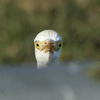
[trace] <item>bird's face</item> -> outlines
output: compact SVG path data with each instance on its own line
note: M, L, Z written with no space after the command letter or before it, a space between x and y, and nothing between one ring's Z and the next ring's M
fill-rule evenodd
M38 66L39 67L46 67L48 64L57 62L60 57L62 46L62 42L61 38L57 32L50 30L46 30L41 32L40 32L36 37L34 41L35 45L35 54Z
M56 50L56 53L61 47L61 41L59 40L60 41L56 41L49 39L42 41L37 40L39 41L35 41L35 47L41 52L42 50L45 54L46 53L48 52L53 54Z

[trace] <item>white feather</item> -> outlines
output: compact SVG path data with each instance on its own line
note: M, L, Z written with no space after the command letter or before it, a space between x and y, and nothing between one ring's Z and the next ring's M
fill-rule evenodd
M58 51L54 51L54 53L53 54L49 52L45 53L45 52L38 50L35 46L35 55L37 62L37 67L40 68L48 66L48 65L53 63L57 63L57 61L59 60L61 53L61 49L62 49L61 47ZM61 40L62 42L62 39L58 33L52 30L45 30L41 32L36 36L36 39L35 37L34 42L40 40L38 41L43 41L49 39L56 41L57 41Z
M48 39L51 39L55 41L62 40L62 39L58 33L56 31L52 30L45 30L41 32L35 37L34 41L38 40L41 41Z

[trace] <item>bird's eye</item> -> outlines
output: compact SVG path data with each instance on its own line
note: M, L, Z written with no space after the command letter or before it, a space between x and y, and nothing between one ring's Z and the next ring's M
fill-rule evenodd
M35 47L38 48L40 47L38 42L35 42Z
M61 42L59 45L59 48L61 48Z
M36 44L37 47L39 47L39 44Z

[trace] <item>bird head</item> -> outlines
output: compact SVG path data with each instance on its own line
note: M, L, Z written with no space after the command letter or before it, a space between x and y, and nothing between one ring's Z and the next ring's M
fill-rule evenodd
M43 31L38 34L37 35L34 40L35 50L35 55L37 62L37 67L40 68L48 66L48 65L53 63L57 63L57 62L59 59L61 54L62 44L62 39L59 34L55 31L51 30L45 30Z

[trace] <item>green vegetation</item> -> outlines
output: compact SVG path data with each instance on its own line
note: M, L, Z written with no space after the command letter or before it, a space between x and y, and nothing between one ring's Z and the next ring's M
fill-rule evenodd
M70 60L75 59L79 60L91 58L98 59L100 58L100 0L92 0L88 1L84 0L37 0L3 0L5 1L0 1L0 63L4 64L5 63L28 63L33 62L35 61L34 52L34 45L33 40L38 33L43 30L48 29L52 29L56 31L62 36L63 42L63 49L61 57L60 61L61 60Z

